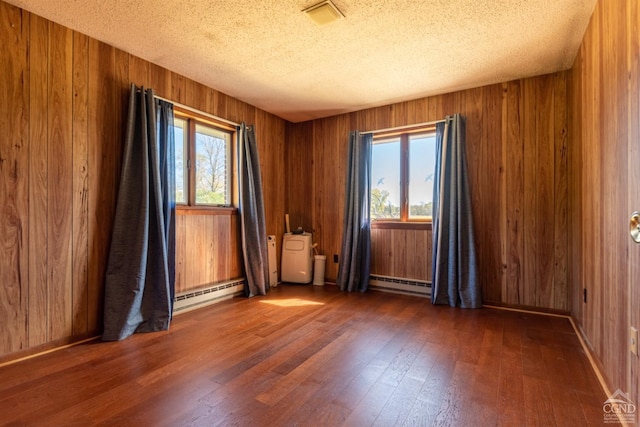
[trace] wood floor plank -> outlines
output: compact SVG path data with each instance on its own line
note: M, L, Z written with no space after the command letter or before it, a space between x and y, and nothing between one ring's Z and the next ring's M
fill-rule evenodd
M461 425L546 426L601 425L602 403L606 398L567 319L492 309L468 310L432 306L426 299L380 293L344 294L332 286L279 286L264 297L233 299L174 317L170 331L135 335L122 342L90 342L0 368L0 425L231 426L457 426Z

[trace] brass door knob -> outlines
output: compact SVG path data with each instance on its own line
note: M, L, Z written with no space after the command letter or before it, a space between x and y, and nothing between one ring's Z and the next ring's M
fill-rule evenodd
M629 231L632 238L634 242L639 243L640 243L640 213L637 211L632 213L630 220L630 227Z

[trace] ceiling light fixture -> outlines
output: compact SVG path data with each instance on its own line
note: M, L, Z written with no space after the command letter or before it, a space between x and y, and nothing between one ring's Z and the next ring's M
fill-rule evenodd
M328 24L344 17L344 16L336 6L330 0L326 0L321 2L303 10L311 20L320 26Z

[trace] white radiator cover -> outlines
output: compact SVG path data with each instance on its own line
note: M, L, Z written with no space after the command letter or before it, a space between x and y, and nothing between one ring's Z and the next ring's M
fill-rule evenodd
M242 295L245 282L245 278L240 278L233 280L215 283L210 286L192 290L176 294L174 300L173 315L186 312L238 296Z
M413 279L378 275L370 275L369 285L370 289L386 292L425 297L431 297L431 282Z

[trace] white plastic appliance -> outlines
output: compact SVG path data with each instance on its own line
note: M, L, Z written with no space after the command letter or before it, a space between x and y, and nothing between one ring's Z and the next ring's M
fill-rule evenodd
M312 239L312 233L305 232L301 234L285 233L283 239L281 263L281 281L292 283L310 283L313 278L312 274L313 264Z

